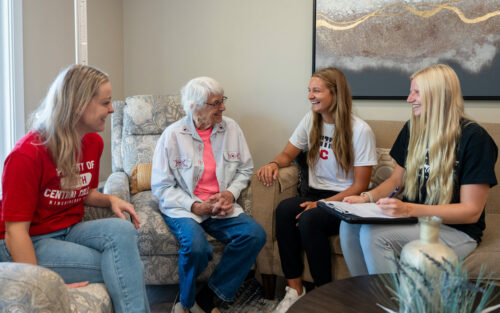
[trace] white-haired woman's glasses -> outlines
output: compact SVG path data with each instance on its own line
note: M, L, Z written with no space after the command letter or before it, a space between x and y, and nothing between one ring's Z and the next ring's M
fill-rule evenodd
M206 103L204 104L209 105L213 107L217 107L218 108L228 100L228 97L224 96L223 95L222 100L218 100L212 103Z

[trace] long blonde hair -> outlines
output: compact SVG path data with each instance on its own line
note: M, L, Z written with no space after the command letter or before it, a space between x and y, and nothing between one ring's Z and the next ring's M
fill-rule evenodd
M38 132L43 144L47 147L60 174L62 188L67 189L77 184L79 177L79 171L77 164L81 155L81 139L76 130L76 126L87 106L98 92L98 88L104 83L109 81L108 75L93 67L81 65L71 65L60 72L50 87L40 106L31 116L32 129Z
M340 168L344 171L347 176L354 163L354 154L352 142L352 102L350 90L344 74L339 70L333 67L329 67L315 72L312 77L320 78L334 97L334 99L328 111L334 119L335 129L332 140L332 149ZM310 148L307 154L307 163L311 168L318 162L323 126L322 115L313 111L313 123L310 135Z
M428 153L429 176L426 185L426 195L425 204L446 204L452 202L454 169L456 158L456 151L461 132L461 120L464 116L464 105L459 80L453 69L447 65L439 64L424 68L415 73L410 77L418 84L422 108L420 116L412 115L410 122L410 138L406 163L404 195L411 200L415 200L419 194L424 182L424 171L422 167L425 163L426 155Z

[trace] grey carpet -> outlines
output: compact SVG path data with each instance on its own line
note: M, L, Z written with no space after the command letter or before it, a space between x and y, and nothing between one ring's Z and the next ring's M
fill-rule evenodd
M235 300L233 303L225 303L219 308L222 313L269 313L274 309L278 302L278 300L267 300L263 298L263 289L259 282L254 278L246 280L237 292ZM160 303L151 305L151 313L166 313L170 312L173 306L173 303Z
M274 309L278 302L278 300L268 300L263 298L263 291L262 287L256 279L252 278L244 282L244 283L237 292L235 300L233 303L225 303L219 308L221 312L234 313L265 313L270 312Z

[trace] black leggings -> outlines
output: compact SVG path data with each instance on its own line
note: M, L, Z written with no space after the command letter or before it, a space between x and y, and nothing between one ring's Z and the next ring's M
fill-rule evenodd
M302 259L302 249L304 249L308 260L312 277L316 286L320 286L329 282L332 280L331 266L331 251L329 237L338 233L339 230L340 220L335 217L331 214L317 207L304 212L297 221L296 216L305 209L299 205L306 201L315 201L333 196L338 192L330 191L317 190L311 188L305 197L296 197L283 200L278 206L276 210L276 233L278 244L282 269L287 279L297 278L301 276L304 269L304 265Z

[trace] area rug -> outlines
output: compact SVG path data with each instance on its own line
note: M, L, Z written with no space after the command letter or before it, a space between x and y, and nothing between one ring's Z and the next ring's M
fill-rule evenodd
M222 313L270 313L277 305L279 301L278 299L272 300L266 300L263 296L263 289L260 283L254 278L250 278L245 281L237 292L235 301L231 303L223 303L219 308ZM151 305L151 313L168 313L172 310L174 303L159 303Z
M235 301L232 303L225 303L219 308L221 312L234 313L264 313L271 312L278 305L278 300L268 300L263 298L263 289L259 282L255 278L251 278L244 282L243 284L237 292Z

